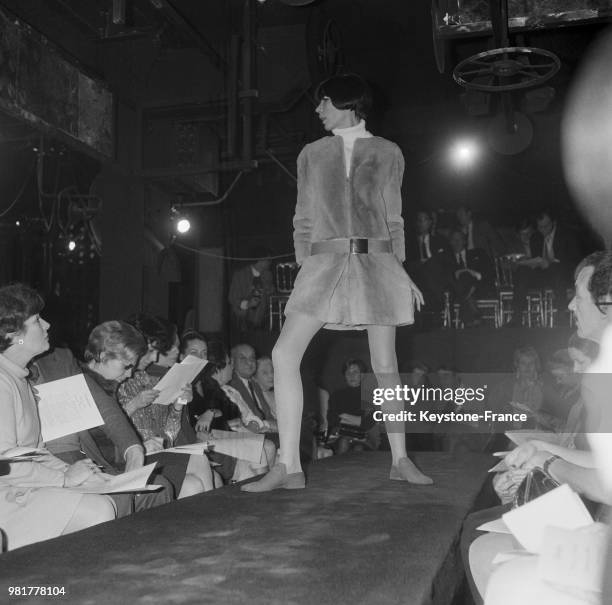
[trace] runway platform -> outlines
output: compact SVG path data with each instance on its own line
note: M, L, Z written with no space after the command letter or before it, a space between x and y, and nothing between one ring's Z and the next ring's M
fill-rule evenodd
M139 604L305 605L309 604L332 605L357 604L450 605L464 576L457 547L461 523L480 496L492 458L479 454L418 453L414 456L421 468L435 479L435 486L421 487L388 480L389 452L359 453L320 461L310 466L307 490L273 492L262 495L246 494L231 486L70 535L0 555L0 594L6 603L9 586L65 586L66 597L12 598L20 603Z

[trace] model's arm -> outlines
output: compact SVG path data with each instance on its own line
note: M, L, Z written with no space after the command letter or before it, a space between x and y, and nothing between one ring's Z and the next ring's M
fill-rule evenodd
M405 247L404 224L402 216L402 208L401 187L404 169L404 158L398 147L396 151L393 163L392 173L384 187L383 196L385 202L387 215L387 222L392 242L393 252L400 262L405 261Z
M297 164L298 173L297 194L297 201L295 213L293 221L294 231L294 244L296 261L300 266L304 259L310 255L312 226L312 210L313 200L311 192L312 188L312 184L309 179L308 171L306 150L304 148L298 157Z

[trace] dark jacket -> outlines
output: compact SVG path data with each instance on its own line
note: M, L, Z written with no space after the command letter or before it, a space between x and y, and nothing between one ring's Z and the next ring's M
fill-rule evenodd
M481 249L474 249L472 250L466 250L466 260L467 268L475 271L481 274L482 278L479 282L484 285L492 285L494 281L495 272L493 263L489 255ZM444 262L446 269L449 273L451 279L455 279L454 272L464 267L457 262L455 253L449 250L444 254Z
M416 234L412 234L406 241L406 261L409 263L422 261L421 260L419 241L420 236ZM442 236L430 234L429 245L432 258L444 253L448 250L449 245L447 240Z
M259 407L254 400L250 391L236 374L234 374L229 384L239 392L245 402L256 416L263 420L274 421L274 417L271 412L264 395L259 384L253 379L250 380L256 397L259 403Z
M83 373L91 393L105 424L87 431L83 431L78 434L82 451L95 462L108 470L124 468L125 460L125 454L128 449L135 446L141 447L141 441L115 398L107 393L100 385L90 370L83 371L69 349L57 348L35 360L34 364L39 373L39 377L36 382L40 384Z

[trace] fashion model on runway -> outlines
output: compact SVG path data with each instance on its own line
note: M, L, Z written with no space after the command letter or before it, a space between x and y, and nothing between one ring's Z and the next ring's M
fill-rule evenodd
M401 192L404 160L398 145L367 132L365 120L371 101L370 89L362 78L352 73L333 77L320 84L316 92L316 112L326 131L333 133L305 146L298 158L298 196L293 224L296 261L301 267L285 310L286 319L272 354L275 373L275 392L280 443L279 462L259 481L242 485L242 491L259 492L282 488L297 489L306 486L299 456L299 441L303 402L300 365L305 349L319 329L367 329L371 362L379 387L394 387L400 383L395 347L396 326L413 324L414 310L423 304L423 296L402 267L405 253ZM404 422L389 422L387 430L392 456L390 478L418 484L431 484L432 480L421 472L406 455ZM403 401L394 400L383 405L383 412L393 413L403 409Z

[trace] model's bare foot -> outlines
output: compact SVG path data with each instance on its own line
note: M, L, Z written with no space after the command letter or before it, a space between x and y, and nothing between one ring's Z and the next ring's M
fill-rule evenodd
M423 474L414 464L409 458L405 457L398 460L397 465L392 465L390 473L390 480L396 480L405 481L416 484L423 485L429 485L433 484L433 480L429 477Z
M250 492L265 492L277 489L303 489L305 486L305 477L303 472L287 473L286 466L282 463L278 463L265 475L258 481L245 484L241 486L241 491Z

